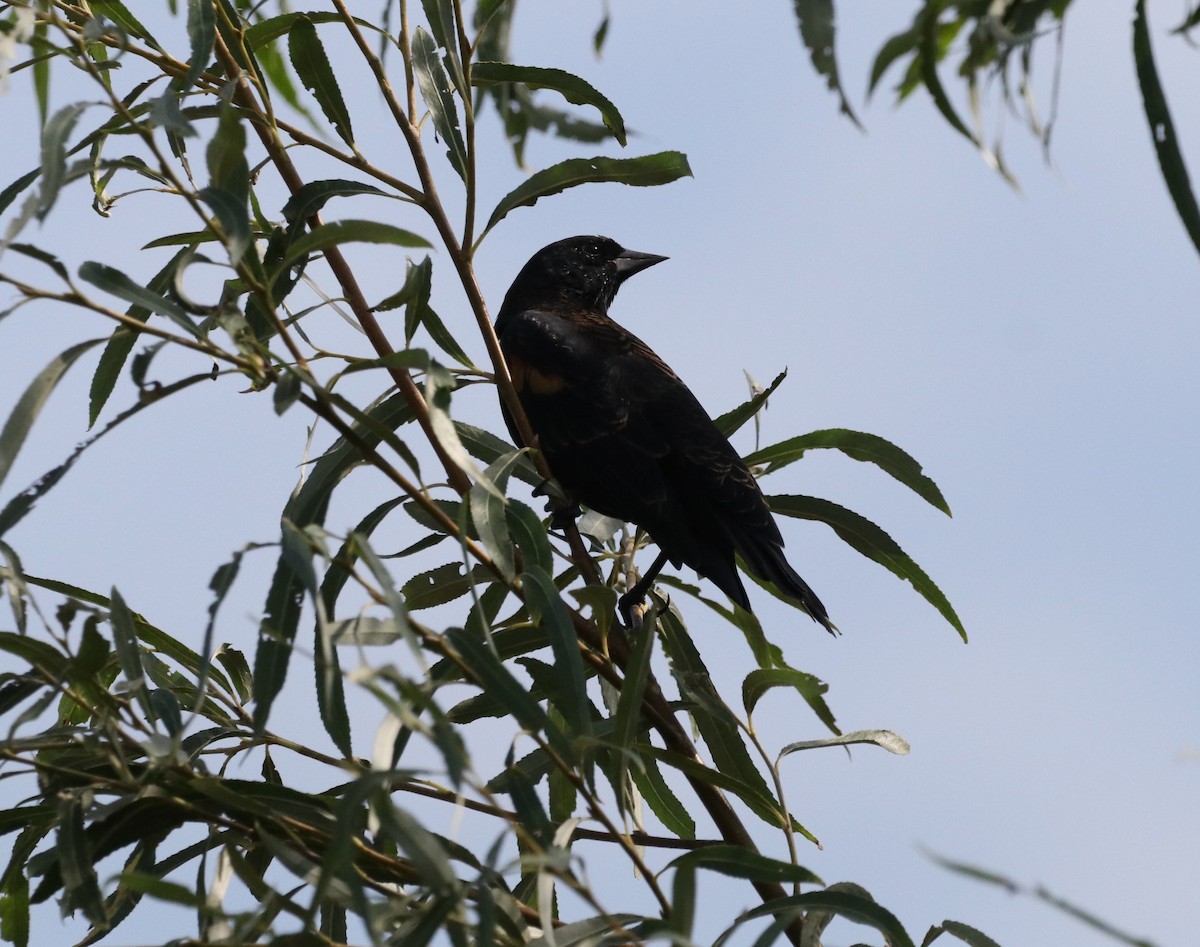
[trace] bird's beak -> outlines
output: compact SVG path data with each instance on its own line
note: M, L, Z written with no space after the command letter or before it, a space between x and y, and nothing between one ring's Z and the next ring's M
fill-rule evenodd
M629 277L669 258L665 256L646 253L625 249L614 260L619 281L622 282Z

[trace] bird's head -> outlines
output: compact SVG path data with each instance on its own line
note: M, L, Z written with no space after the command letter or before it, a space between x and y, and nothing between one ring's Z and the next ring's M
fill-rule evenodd
M602 236L577 236L555 242L538 251L522 269L506 296L501 313L515 305L523 309L560 305L583 306L607 311L621 284L630 276L668 258L663 256L626 250L613 240Z

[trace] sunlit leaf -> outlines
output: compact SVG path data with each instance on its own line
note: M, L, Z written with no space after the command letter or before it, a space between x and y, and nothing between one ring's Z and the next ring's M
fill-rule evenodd
M104 340L92 339L72 346L55 357L34 379L19 398L0 432L0 484L4 481L28 434L50 395L70 367L86 352Z
M547 89L557 92L573 104L591 106L597 109L613 135L622 146L626 145L626 134L623 120L616 106L587 82L579 77L560 69L523 66L502 62L477 62L472 69L471 77L473 85L483 87L503 83L520 83L532 89Z
M312 20L307 16L299 16L291 25L288 35L288 46L291 62L302 83L313 95L328 121L332 124L340 137L348 144L354 145L354 134L349 113L344 100L334 71Z
M468 158L449 78L441 61L438 57L436 44L427 32L418 27L413 35L412 44L413 69L424 100L433 120L435 130L447 148L447 156L453 168L465 182Z
M958 632L963 640L967 640L965 629L947 598L930 578L899 546L888 534L873 523L856 513L829 501L818 498L794 495L787 496L777 495L766 497L769 506L775 513L827 523L849 545L863 555L882 565L894 574L910 583Z
M686 158L681 152L667 151L635 158L621 159L602 157L568 159L534 174L502 199L492 213L484 230L485 234L517 207L534 205L540 198L559 193L569 188L595 182L619 183L634 186L652 186L666 184L692 174Z

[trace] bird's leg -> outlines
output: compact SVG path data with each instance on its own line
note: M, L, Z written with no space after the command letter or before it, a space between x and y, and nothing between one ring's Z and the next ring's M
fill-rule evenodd
M640 580L636 583L624 594L618 599L618 609L627 627L631 625L631 613L633 608L643 602L649 589L663 568L668 562L668 556L661 551L648 570L644 572Z

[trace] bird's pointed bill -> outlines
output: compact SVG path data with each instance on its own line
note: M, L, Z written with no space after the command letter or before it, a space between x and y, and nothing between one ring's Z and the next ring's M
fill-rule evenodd
M619 280L623 281L629 277L658 263L667 260L665 256L624 249L614 260Z

